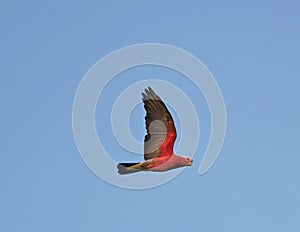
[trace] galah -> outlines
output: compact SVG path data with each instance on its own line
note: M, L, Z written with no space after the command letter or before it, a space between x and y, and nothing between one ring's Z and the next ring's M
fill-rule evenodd
M177 134L173 119L165 104L157 94L149 87L142 94L142 99L146 112L145 121L147 133L144 139L144 159L145 161L137 163L120 163L117 165L118 173L122 175L143 171L150 171L161 172L186 166L191 166L193 161L190 157L184 156L178 156L173 153L173 149Z

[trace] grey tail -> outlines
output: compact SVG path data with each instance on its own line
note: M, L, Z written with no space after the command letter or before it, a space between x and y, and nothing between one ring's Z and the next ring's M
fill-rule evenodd
M118 171L118 173L121 175L129 174L133 173L138 172L141 170L139 169L130 169L130 167L134 165L138 164L140 163L120 163L117 165Z

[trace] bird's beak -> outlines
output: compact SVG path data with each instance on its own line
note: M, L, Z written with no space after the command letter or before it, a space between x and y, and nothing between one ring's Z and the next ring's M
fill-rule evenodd
M193 160L189 160L191 161L188 163L188 166L192 166Z

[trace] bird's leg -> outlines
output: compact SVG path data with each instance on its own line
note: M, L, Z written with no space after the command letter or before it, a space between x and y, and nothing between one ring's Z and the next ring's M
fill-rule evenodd
M132 166L131 166L126 169L134 169L141 170L148 169L148 166L151 162L151 160L146 160L148 161L141 162Z

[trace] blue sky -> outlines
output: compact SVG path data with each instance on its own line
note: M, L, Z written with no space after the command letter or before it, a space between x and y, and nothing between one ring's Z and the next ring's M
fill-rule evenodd
M244 231L300 231L299 143L300 117L299 101L300 69L300 4L296 1L260 1L244 4L238 1L217 2L190 1L183 3L152 1L112 1L105 3L101 1L53 1L49 2L33 1L7 1L0 4L1 33L1 123L1 165L0 174L1 186L0 201L1 231L164 231ZM97 60L112 51L128 45L145 42L166 43L182 48L198 57L210 70L221 88L227 108L227 134L221 154L211 170L203 176L198 176L198 168L208 139L209 127L209 115L203 99L199 95L199 109L203 108L201 120L204 133L192 167L186 169L174 180L162 186L148 190L136 191L118 188L101 180L86 167L77 150L72 134L72 106L77 87L86 72ZM146 69L142 70L130 70L126 75L154 74L172 82L173 73L161 70ZM141 138L141 125L131 128L137 137ZM117 154L113 158L123 160L130 159L128 154ZM143 115L142 111L137 108L136 115ZM101 116L101 110L97 109L97 115ZM179 80L173 84L181 85Z

